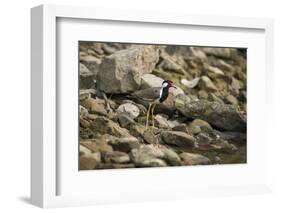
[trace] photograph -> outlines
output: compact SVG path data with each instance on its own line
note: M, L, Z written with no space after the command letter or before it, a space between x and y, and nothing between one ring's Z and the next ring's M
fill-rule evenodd
M159 167L192 166L210 166L230 164L247 164L247 48L219 47L166 44L125 43L96 41L78 41L78 61L79 97L77 109L79 113L79 151L79 171L84 170L119 169Z

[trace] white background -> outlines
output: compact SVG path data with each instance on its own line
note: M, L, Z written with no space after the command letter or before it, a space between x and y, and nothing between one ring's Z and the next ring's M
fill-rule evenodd
M10 0L1 3L0 15L1 29L0 35L1 73L0 81L1 101L0 107L1 131L1 149L0 160L1 164L0 187L0 212L38 212L42 210L29 204L30 152L30 49L30 13L29 8L42 3L78 4L72 0L41 1L31 0ZM92 0L86 1L80 0L79 5L85 5L129 9L152 10L159 10L173 12L184 12L194 14L208 14L242 16L263 17L270 17L275 19L275 83L275 89L273 93L275 101L274 123L270 124L275 132L274 140L272 168L275 168L275 182L274 193L269 195L215 198L195 198L191 200L165 202L129 204L74 208L66 209L54 209L46 211L57 212L63 211L72 212L82 211L87 212L169 212L173 211L190 212L236 212L281 212L281 188L281 154L280 121L281 98L280 94L281 66L280 58L281 54L281 15L278 0L274 1L268 0L257 1L235 0L231 1L219 0L202 0L190 1L186 0L160 1L142 0L136 1L108 0L98 1Z

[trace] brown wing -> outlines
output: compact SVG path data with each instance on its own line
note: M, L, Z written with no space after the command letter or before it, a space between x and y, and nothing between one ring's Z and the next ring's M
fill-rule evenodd
M131 94L134 97L141 99L145 101L149 101L151 102L156 100L159 99L160 95L160 93L161 87L152 87L154 88L149 88L137 91Z

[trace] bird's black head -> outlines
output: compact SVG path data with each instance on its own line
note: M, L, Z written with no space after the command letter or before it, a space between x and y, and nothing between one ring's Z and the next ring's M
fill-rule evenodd
M165 87L170 88L171 87L176 88L172 81L168 80L164 80L162 83L162 87L164 88Z

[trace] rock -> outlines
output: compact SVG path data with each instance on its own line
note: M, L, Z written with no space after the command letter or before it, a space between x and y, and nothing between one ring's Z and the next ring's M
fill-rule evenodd
M80 118L80 126L84 127L85 128L91 127L90 126L90 122L86 120L81 117Z
M80 119L81 118L86 117L88 114L88 110L84 107L80 105L79 108Z
M171 149L169 149L165 147L162 147L160 148L161 150L164 154L164 158L170 165L175 166L180 166L181 164L181 160L177 153Z
M197 134L201 132L202 130L207 129L212 130L212 127L205 121L200 119L196 119L192 121L188 126L188 131L192 133L193 134Z
M227 153L233 153L237 151L237 147L234 145L229 143L225 140L221 138L218 135L214 137L207 133L200 133L196 136L197 142L197 147L195 147L199 150L206 151L213 151Z
M231 87L236 91L239 92L240 88L241 90L243 86L241 81L238 80L234 77L232 77Z
M208 158L203 156L203 155L191 153L189 153L183 152L185 153L181 153L180 156L182 160L184 165L206 165L211 163L211 162Z
M82 145L79 145L79 154L80 156L84 156L86 157L95 159L96 162L99 163L101 162L101 156L100 152L94 152L94 153L89 149L86 147Z
M131 118L128 116L124 114L120 114L119 116L118 114L118 121L121 127L129 129L127 128L131 127L129 126L135 123L135 121Z
M181 83L188 88L193 88L197 86L199 82L200 78L198 77L197 77L193 79L189 81L190 80L185 79L181 79Z
M247 139L247 135L245 133L237 132L221 132L217 131L217 134L223 139L227 141L241 144L246 144Z
M81 89L86 88L90 88L92 87L94 83L93 78L93 73L89 71L89 70L84 64L80 63L80 67L79 71L80 75L79 80L79 88Z
M140 146L140 145L137 138L133 137L128 137L124 138L116 138L116 139L109 142L109 143L115 151L119 151L128 153L133 149L139 148Z
M97 117L93 119L93 123L92 121L91 124L90 128L93 132L101 134L109 134L118 137L126 137L130 136L130 135L127 129L121 127L116 123L105 117L101 116L97 116Z
M95 89L80 89L79 92L79 98L80 102L83 101L88 98L91 98L97 95L95 94L97 93Z
M127 115L128 116L132 119L134 119L139 116L140 112L139 108L135 105L130 103L125 103L127 104L123 104L118 107L117 110L118 113Z
M215 76L213 77L217 76L224 75L224 72L220 69L216 67L211 66L207 66L206 71L207 69L208 74L211 73L211 76ZM215 75L212 75L213 74Z
M128 93L137 90L140 86L141 82L141 78L143 75L151 72L155 66L159 59L159 50L158 46L152 45L135 45L133 47L115 52L115 53L109 56L104 58L103 62L100 64L99 69L97 76L97 85L98 89L107 93L112 93L116 94L121 93Z
M192 136L187 134L187 133L179 131L162 131L161 133L161 137L165 144L173 145L181 147L194 147L195 142L195 138Z
M199 87L203 90L207 90L205 91L212 92L217 91L217 87L214 84L209 77L205 76L202 76L199 82Z
M148 88L161 86L164 80L163 79L152 74L144 74L141 78L141 89L145 89Z
M80 155L79 164L79 169L82 170L89 170L97 168L98 164L95 159L89 157L81 156Z
M98 152L102 153L107 152L112 152L113 150L111 146L106 143L95 140L83 140L85 141L80 141L80 144L93 152ZM86 149L82 149L82 153L83 151L84 150Z
M166 57L165 57L158 66L158 68L161 68L166 71L170 71L175 72L179 74L183 74L184 76L185 72L184 69L178 64L171 59L172 58Z
M155 119L155 123L158 128L162 128L166 129L171 128L174 126L171 122L167 122L169 121L164 117L159 114L158 114L154 117Z
M115 152L107 152L102 155L103 158L105 163L115 163L120 164L125 163L129 163L130 161L129 155L126 153L118 151L113 151Z
M176 97L175 104L176 108L184 115L189 118L197 119L195 118L203 119L212 125L220 129L232 131L246 132L246 117L240 112L238 110L235 106L231 105L223 104L216 102L212 102L205 100L195 100L189 101L185 95L180 95Z
M108 114L105 108L105 104L104 100L100 99L86 98L88 99L86 99L82 101L80 101L80 104L84 107L90 112L88 113L92 113L102 115L106 115Z
M132 125L130 125L129 130L130 134L138 138L143 138L144 132L146 131L146 127L140 124L136 123Z
M231 49L229 48L202 48L202 50L205 54L217 57L222 58L230 59L231 57Z
M149 130L145 130L143 135L142 136L142 137L145 141L146 142L149 144L158 144L159 142L158 138L156 138L158 137L154 135L154 132L148 129Z
M166 162L163 160L162 159L164 158L165 154L158 148L152 145L144 145L137 149L133 149L130 154L132 160L138 168L139 167L158 167L167 166Z
M232 95L228 94L230 95L227 95L225 99L227 103L235 105L238 105L238 101L237 98Z
M204 90L200 90L198 93L198 97L201 99L208 99L210 92L209 94Z
M86 55L81 57L80 56L80 61L83 62L83 63L87 68L93 75L93 79L95 79L98 71L98 67L101 62L102 61L98 58L92 55Z

